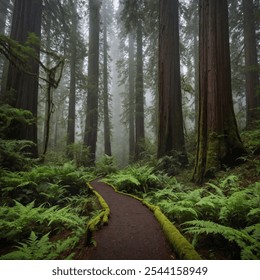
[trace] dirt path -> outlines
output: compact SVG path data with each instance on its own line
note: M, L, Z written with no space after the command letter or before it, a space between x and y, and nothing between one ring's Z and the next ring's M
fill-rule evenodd
M157 221L150 210L139 201L131 197L116 193L111 187L97 180L91 182L92 187L102 196L109 206L111 212L108 224L98 231L93 236L97 243L96 247L92 249L89 258L95 260L149 260L159 260L174 259L173 254Z

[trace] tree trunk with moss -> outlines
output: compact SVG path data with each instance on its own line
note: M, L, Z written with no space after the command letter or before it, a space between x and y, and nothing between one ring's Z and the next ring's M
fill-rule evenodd
M37 125L36 121L37 117L38 91L39 67L39 63L34 59L32 58L28 60L27 64L30 74L25 73L20 70L14 65L10 63L8 72L6 90L5 94L8 99L10 104L19 109L29 110L35 118L35 122L29 125L20 123L16 125L14 135L10 136L15 139L22 139L29 140L35 143L35 147L30 150L33 156L38 156L37 141ZM20 43L25 43L28 37L28 33L35 33L40 39L41 35L41 24L42 4L42 0L16 0L14 4L11 33L10 37ZM40 46L35 47L35 54L39 60Z
M200 89L199 96L199 112L198 127L197 152L193 177L193 181L200 184L204 179L213 175L224 166L231 166L235 164L237 160L245 151L241 142L234 113L233 106L231 86L230 54L229 47L228 18L228 7L227 0L200 0L200 37L199 54L200 58L199 67L199 85Z
M255 8L252 0L242 0L243 7L244 19L244 40L245 62L246 84L246 102L247 106L246 111L246 117L247 115L246 121L247 127L252 126L255 121L260 119L260 105L259 73L258 63L257 56L257 48L255 24Z
M178 159L183 165L187 164L187 158L185 149L183 125L182 100L181 92L180 73L179 39L178 7L178 0L160 0L160 7L159 22L160 20L159 31L159 121L158 144L158 157L162 157L166 155L173 155L178 154Z

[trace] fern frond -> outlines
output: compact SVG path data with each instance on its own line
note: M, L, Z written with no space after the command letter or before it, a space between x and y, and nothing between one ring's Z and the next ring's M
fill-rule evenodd
M194 220L196 221L191 221L183 223L184 228L185 227L184 231L187 233L195 235L208 234L219 234L221 235L228 240L228 241L237 243L238 246L243 249L250 245L255 244L256 240L251 236L248 234L246 230L238 230L231 227L226 226L215 223L210 221L200 220Z

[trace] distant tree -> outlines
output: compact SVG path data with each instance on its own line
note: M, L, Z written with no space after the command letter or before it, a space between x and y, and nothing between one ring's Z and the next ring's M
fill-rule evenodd
M109 78L108 65L108 32L107 30L108 26L108 22L107 1L103 1L102 5L102 9L103 31L103 100L104 122L104 150L105 154L110 156L112 155L111 148L111 139L110 134L111 136L109 109L109 101L108 82Z
M70 79L69 100L68 125L67 128L67 145L72 145L75 141L75 120L76 112L75 114L76 100L76 70L77 48L77 31L78 21L77 16L76 5L75 1L70 0L70 5L72 13L72 21L70 37L70 48L71 52L70 61ZM69 157L73 159L73 154L72 156L68 150L67 152Z
M135 129L134 160L139 160L141 154L144 148L145 135L144 128L144 78L143 67L144 63L143 61L144 57L143 50L143 42L144 38L143 34L145 13L145 2L147 1L141 0L129 0L121 2L122 8L120 15L121 19L123 23L125 31L128 34L135 33L136 49L136 65L135 88L135 99L134 97L135 105L135 115L134 117Z
M246 101L247 105L246 110L246 117L247 115L246 121L247 127L251 126L255 120L260 120L260 105L259 82L259 73L257 53L256 29L255 26L255 10L256 10L254 5L253 0L243 0L242 3L243 7L244 21L244 43L245 61L246 83Z
M5 35L6 23L8 12L8 7L10 3L10 0L2 0L0 3L0 35ZM4 94L5 82L5 75L7 71L5 71L7 68L7 62L1 54L0 56L0 65L1 77L1 81L0 85L1 87L0 92L0 96Z
M31 111L36 120L37 116L38 88L39 63L34 59L30 59L27 64L30 74L20 71L15 64L10 64L9 66L5 96L8 98L9 103L15 107L21 109L25 109ZM41 24L42 0L15 0L12 23L11 33L10 37L20 43L25 43L29 33L34 33L39 39L41 36ZM17 139L25 139L30 140L37 144L37 125L36 122L32 125L24 124L17 124L14 135L12 135L12 138ZM39 57L40 46L36 44L33 47L35 52L35 56ZM38 154L37 145L31 150L32 155L37 156Z
M4 34L5 33L6 21L8 10L8 6L10 1L8 0L2 0L0 3L0 34Z
M136 161L140 159L140 155L144 148L145 133L144 128L144 89L143 66L143 24L141 19L137 19L136 36L136 44L137 48L136 55L136 76L135 87L136 85L135 94L135 153L134 157Z
M199 99L199 110L197 148L193 178L193 182L200 183L207 177L212 176L225 165L230 166L236 163L236 161L245 151L241 142L234 113L233 106L231 87L230 53L229 48L228 13L228 7L227 0L200 0L200 32L199 55L200 58L199 65L200 70L199 75L199 84L200 88Z
M131 32L128 38L129 42L129 46L128 71L128 82L129 86L128 99L128 104L129 110L128 108L129 114L128 112L129 128L129 156L130 162L134 159L135 145L135 119L134 115L135 91L135 80L134 76L135 68L135 61L134 36L133 32Z
M187 164L187 157L185 149L183 126L182 103L180 75L179 37L178 0L160 0L159 27L159 120L158 143L158 157L162 157L166 155L170 155L174 152L176 152L180 155L178 159L183 165Z
M90 164L94 164L96 156L96 144L97 140L98 120L98 93L99 71L99 44L100 22L100 6L101 2L98 0L89 0L89 41L88 64L88 85L86 118L84 139L84 143L90 150Z

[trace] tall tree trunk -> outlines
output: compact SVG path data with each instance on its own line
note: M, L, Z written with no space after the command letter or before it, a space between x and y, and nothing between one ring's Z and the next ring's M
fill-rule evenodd
M89 155L90 164L94 164L95 160L98 124L98 93L99 71L99 42L100 20L100 12L99 14L100 6L100 0L89 0L89 35L88 72L88 83L87 106L87 114L86 119L84 139L84 143L89 149L90 154Z
M199 25L197 13L198 11L198 9L196 9L194 16L194 35L193 33L194 41L193 47L194 63L194 67L195 77L194 75L195 83L195 132L199 131L198 130L198 125L199 105L199 50L198 33L199 33L198 29ZM198 5L196 0L194 5Z
M257 44L256 40L255 21L255 17L253 0L242 0L243 7L244 19L244 40L245 60L246 82L246 105L247 103L246 112L246 118L247 116L246 123L247 127L253 124L253 122L260 119L260 98L259 91L257 94L257 87L259 87L259 74L257 55L257 50L256 46Z
M70 47L71 51L70 64L70 81L69 102L68 121L67 128L67 147L75 142L75 117L76 95L76 68L77 46L77 17L76 6L75 2L71 1L72 15L72 25L70 37ZM68 149L67 154L72 160L73 158L73 154L71 154L70 149Z
M135 138L134 109L135 86L134 75L135 68L134 61L134 34L131 32L129 35L129 86L129 95L128 99L129 103L129 150L129 162L132 162L134 158L135 148Z
M10 103L17 108L31 111L36 120L37 118L38 88L39 64L33 59L28 60L28 65L30 68L30 72L34 75L29 75L20 71L15 66L10 64L8 72L6 92L13 94L11 102ZM42 0L15 0L12 23L11 34L11 38L21 43L25 43L29 32L34 32L40 39L41 33L41 24ZM12 138L17 139L25 139L33 141L36 145L31 151L33 156L38 156L37 141L37 125L35 120L35 123L31 125L23 124L18 125ZM36 50L39 59L39 46Z
M111 150L110 129L109 105L108 81L108 53L107 32L107 18L106 3L104 0L103 5L103 56L103 73L104 87L103 91L104 117L104 150L105 154L111 156L112 154Z
M244 149L240 139L234 114L231 87L230 53L229 48L228 13L228 7L227 0L200 0L200 43L199 48L200 62L199 83L200 87L199 120L199 127L197 143L197 152L193 177L193 181L200 184L204 178L213 176L217 170L218 170L224 165L230 166L236 163L237 158L244 154Z
M8 0L2 0L0 4L0 33L1 35L5 35L6 19L7 19L8 7L10 1ZM5 89L6 75L8 68L8 62L0 53L0 61L1 77L1 81L0 85L1 87L0 92L0 96L1 98L4 94Z
M44 124L43 141L43 155L45 155L47 151L48 142L49 138L50 122L51 113L52 99L52 91L49 82L46 83L47 92L46 90L45 111ZM51 19L47 14L46 31L46 50L50 52L51 44ZM51 66L50 58L50 56L48 53L47 55L46 62L46 66L49 70ZM48 74L46 78L48 81Z
M182 99L181 93L180 72L179 41L178 5L178 0L160 0L160 12L159 17L160 23L159 28L159 122L158 145L158 157L162 157L166 155L171 155L177 152L179 156L178 159L183 165L187 165L187 158L185 148L183 126Z
M142 39L143 41L142 21L139 19L137 23L136 42L137 42L136 65L136 80L135 103L135 160L139 160L140 158L140 154L143 150L144 146L145 135L144 126L144 98L143 75L143 44Z
M2 0L0 3L0 34L5 34L6 21L7 15L8 10L9 0Z

